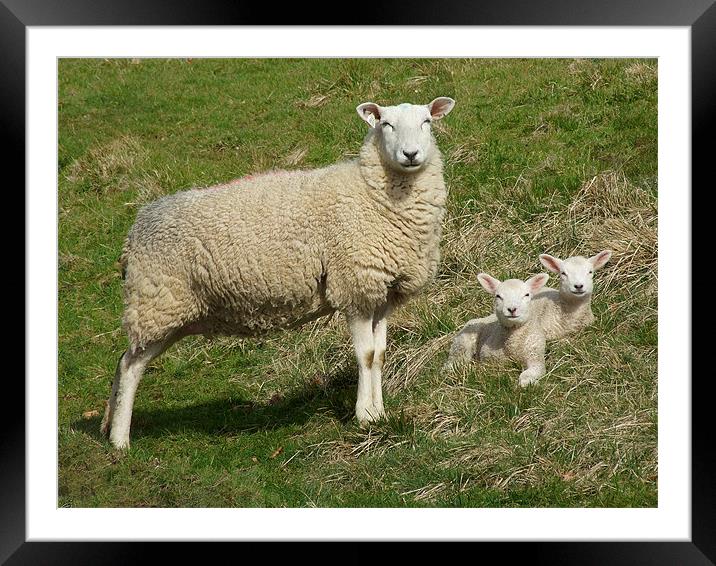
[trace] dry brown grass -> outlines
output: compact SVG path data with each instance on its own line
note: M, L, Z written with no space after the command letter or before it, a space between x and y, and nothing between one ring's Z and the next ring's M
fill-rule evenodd
M656 82L658 74L657 64L650 64L643 62L636 62L625 69L625 74L628 80L630 80L638 84Z
M119 179L119 184L113 188L123 189L128 187L122 180L129 177L141 163L145 156L145 152L137 138L130 136L122 136L98 146L90 148L88 152L69 166L67 177L69 181L74 182L80 179L89 180L95 190L101 190L107 187L110 183Z

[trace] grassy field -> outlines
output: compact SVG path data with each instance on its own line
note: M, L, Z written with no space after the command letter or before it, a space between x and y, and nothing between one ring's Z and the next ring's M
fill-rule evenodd
M230 60L62 60L59 64L59 337L59 505L75 507L214 507L291 506L652 507L657 505L657 72L655 60ZM122 310L121 279L117 261L126 234L142 204L173 191L216 183L270 168L309 168L356 155L367 127L354 112L361 101L425 103L440 95L455 97L456 107L435 132L445 158L449 194L439 275L424 294L391 317L384 382L388 420L364 431L352 420L357 370L344 320L338 315L290 332L250 340L189 338L180 343L149 367L137 394L129 453L116 453L99 433L99 423L118 357L127 345L119 324ZM537 255L593 254L607 247L615 252L610 264L596 275L595 324L579 335L548 345L548 374L535 386L519 389L517 364L475 366L449 375L440 371L453 334L466 320L489 313L492 301L475 280L480 270L501 278L522 277L542 271Z

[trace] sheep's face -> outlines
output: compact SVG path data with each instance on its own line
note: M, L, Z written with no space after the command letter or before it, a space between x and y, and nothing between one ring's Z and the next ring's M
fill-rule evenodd
M379 148L385 162L394 169L406 173L413 173L421 170L432 154L435 146L431 128L431 123L442 118L452 110L455 101L450 98L441 97L434 100L429 105L416 105L405 103L395 106L379 106L370 102L359 105L357 109L359 116L375 129Z
M578 300L590 296L593 291L593 275L596 270L604 266L610 258L612 252L607 249L594 256L589 258L574 256L564 260L545 254L540 255L540 261L546 268L560 276L560 292L563 297L572 300Z
M515 279L511 279L501 282L488 274L482 273L478 275L478 280L485 290L494 295L494 311L501 325L508 328L520 326L529 320L531 299L544 285L547 281L549 276L545 273L536 275L525 281Z

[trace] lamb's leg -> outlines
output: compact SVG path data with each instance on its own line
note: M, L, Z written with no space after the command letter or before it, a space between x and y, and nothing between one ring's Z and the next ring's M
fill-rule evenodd
M129 434L135 393L144 371L147 365L181 337L179 334L174 334L163 340L150 344L143 349L127 350L120 359L116 370L110 397L107 403L101 426L102 433L108 434L111 442L117 449L129 448Z
M373 332L373 317L356 316L347 318L351 334L359 369L356 408L356 417L360 425L363 426L377 419L376 410L373 405L372 386L372 368L375 352Z
M443 366L443 371L450 371L461 365L470 363L475 357L480 336L480 331L483 326L481 319L475 319L468 322L458 333L453 340L447 360Z
M391 309L387 306L374 312L373 323L374 354L371 372L372 406L377 419L383 418L385 414L382 392L382 369L384 364L387 338L387 318Z
M530 351L526 357L525 361L526 369L522 371L519 377L519 386L525 387L536 382L545 375L546 371L545 360L545 346L546 342L544 336L540 335L529 345Z

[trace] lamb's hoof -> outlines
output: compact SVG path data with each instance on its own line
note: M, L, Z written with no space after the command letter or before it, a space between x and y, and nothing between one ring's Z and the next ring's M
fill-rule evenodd
M539 379L538 377L530 376L524 377L520 376L519 381L519 385L524 388L536 383L540 380Z

